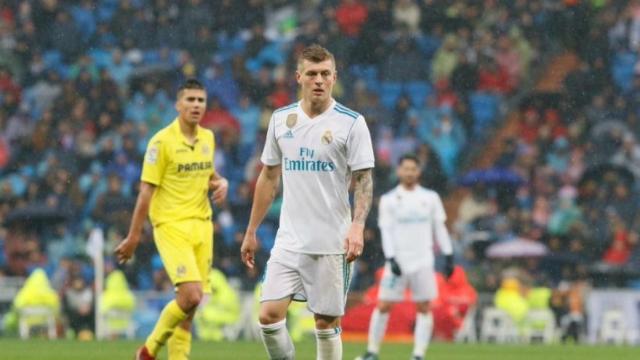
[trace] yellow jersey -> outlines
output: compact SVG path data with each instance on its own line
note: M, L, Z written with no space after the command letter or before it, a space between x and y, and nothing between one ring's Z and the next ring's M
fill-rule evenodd
M180 130L179 120L175 119L171 124L156 133L149 142L145 155L142 171L141 180L156 186L150 205L149 217L154 227L167 222L177 221L191 218L206 219L211 217L212 212L208 196L210 178L215 172L213 164L215 148L214 134L208 129L198 126L195 141L192 146Z

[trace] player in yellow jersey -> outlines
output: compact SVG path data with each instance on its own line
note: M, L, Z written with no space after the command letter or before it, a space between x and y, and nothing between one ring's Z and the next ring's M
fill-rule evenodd
M156 133L149 142L143 163L140 190L134 210L128 235L115 249L118 262L123 263L130 259L138 245L145 218L149 216L153 229L154 240L166 270L176 289L176 299L167 304L162 311L154 329L136 355L136 359L155 359L162 346L169 341L169 360L188 359L191 343L191 326L194 314L205 293L210 292L208 284L208 274L211 267L213 254L213 227L211 218L212 212L208 196L210 190L214 202L219 203L225 201L229 182L215 171L213 165L215 146L213 132L198 125L206 110L206 94L203 84L193 79L187 81L178 89L175 107L179 116L168 126Z

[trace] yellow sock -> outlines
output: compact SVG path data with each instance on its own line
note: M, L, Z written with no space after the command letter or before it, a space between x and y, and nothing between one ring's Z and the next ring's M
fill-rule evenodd
M169 339L167 343L168 355L168 360L188 360L191 348L191 332L184 329L182 326L178 326L174 331L173 335Z
M166 305L162 311L153 331L148 337L145 343L145 345L150 354L155 357L161 348L172 334L176 328L188 315L180 308L175 300L173 300Z

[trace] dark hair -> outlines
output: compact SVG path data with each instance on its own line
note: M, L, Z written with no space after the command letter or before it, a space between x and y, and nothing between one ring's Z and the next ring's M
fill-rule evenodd
M194 78L190 78L185 81L178 89L177 94L177 99L181 96L183 91L188 89L205 90L204 86L201 82Z
M415 154L409 153L408 153L401 156L398 161L398 165L400 165L405 161L407 160L415 162L415 164L419 166L420 164L420 162L418 158Z
M303 61L306 60L316 63L322 62L326 60L331 60L335 64L335 60L334 55L325 48L317 44L313 44L303 49L298 58L298 67L300 67Z

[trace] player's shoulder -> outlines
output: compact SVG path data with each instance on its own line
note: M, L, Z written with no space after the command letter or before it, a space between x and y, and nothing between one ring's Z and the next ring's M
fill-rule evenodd
M417 190L421 196L423 196L432 199L438 199L440 198L439 194L436 191L426 187L420 186L418 186Z
M276 109L272 113L274 117L288 116L287 115L289 114L296 111L298 107L299 102L295 102Z
M385 201L390 199L395 198L396 195L398 190L398 188L397 186L393 188L381 195L381 201L384 200L386 200Z
M343 117L352 121L356 120L362 116L361 114L336 101L336 102L333 108L334 114L335 116L339 117Z
M174 137L172 129L172 124L169 124L169 125L157 131L151 138L149 142L149 144L156 144L154 145L166 144L170 142Z
M208 141L213 141L215 138L214 132L210 129L205 127L199 126L198 127L198 131L199 135L201 133L204 138Z

